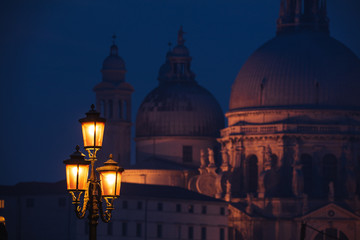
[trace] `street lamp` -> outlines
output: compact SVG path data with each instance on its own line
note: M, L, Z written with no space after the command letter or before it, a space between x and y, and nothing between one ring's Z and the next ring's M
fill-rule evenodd
M88 216L89 222L89 240L96 240L96 228L98 223L99 215L103 222L109 222L111 218L111 213L114 208L113 201L120 196L121 178L124 169L118 166L117 162L113 160L110 153L110 159L103 164L105 165L96 169L100 176L99 181L95 173L94 164L96 160L96 153L101 149L106 119L100 117L100 113L95 111L93 104L90 111L86 113L86 117L79 120L82 126L82 130L84 143L84 148L88 151L89 159L85 159L85 155L79 151L80 147L76 145L76 151L70 155L70 159L64 160L66 167L66 175L67 189L72 197L72 203L74 204L76 216L81 219L85 217L87 209L89 212ZM105 198L106 208L104 212L101 198ZM88 180L89 166L90 165L90 176Z

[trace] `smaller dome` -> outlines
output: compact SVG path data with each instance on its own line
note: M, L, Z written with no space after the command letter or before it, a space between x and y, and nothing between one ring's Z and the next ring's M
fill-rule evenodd
M110 55L104 60L103 65L103 70L126 70L124 60L119 56L118 55L118 47L114 44L113 44L110 49Z
M217 101L212 94L195 82L190 82L186 83L168 83L160 85L147 95L140 107L137 114L136 123L136 137L172 136L213 137L218 137L220 129L224 128L224 116L221 108Z
M102 69L105 70L126 70L125 65L125 63L123 59L119 56L109 56L104 60Z
M103 81L106 82L111 82L117 84L125 81L125 77L126 69L124 60L118 55L118 47L117 47L114 42L110 49L110 55L104 59L102 69L101 71L103 76Z
M183 45L176 45L178 46L174 47L173 51L173 55L178 56L189 56L189 51L187 47Z

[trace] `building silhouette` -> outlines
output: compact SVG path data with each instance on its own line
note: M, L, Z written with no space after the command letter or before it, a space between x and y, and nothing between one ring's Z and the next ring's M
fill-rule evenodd
M93 87L96 94L96 105L108 122L105 132L104 147L101 153L102 157L107 157L111 152L114 157L123 167L130 167L131 135L131 95L134 90L132 86L125 81L126 69L124 60L118 55L118 48L115 44L115 34L113 37L114 41L111 47L109 56L105 59L101 70L102 76L102 82Z
M102 68L103 80L95 88L97 109L108 119L103 154L114 153L115 159L127 168L123 178L124 183L121 200L116 203L118 211L109 225L100 224L99 239L202 239L257 240L300 239L301 233L305 233L304 239L310 240L331 239L360 239L360 143L360 94L360 59L345 46L330 36L325 0L281 0L276 35L253 53L241 68L232 86L228 111L225 115L229 126L224 126L224 115L215 97L196 82L191 66L191 55L185 44L183 28L179 29L177 44L166 53L165 63L160 67L157 87L146 96L137 112L135 127L136 163L130 166L131 138L131 95L134 89L125 80L125 65L114 42ZM36 194L36 183L28 183L28 192L20 194L16 187L2 187L2 199L16 198L28 216L33 211L26 208L49 196ZM67 239L86 239L86 222L75 221L73 213L62 216L69 219ZM58 189L52 196L57 198L65 196L65 183L60 181ZM20 230L9 223L12 219L10 212L6 222L10 232ZM65 215L71 208L65 204L69 210L60 212Z

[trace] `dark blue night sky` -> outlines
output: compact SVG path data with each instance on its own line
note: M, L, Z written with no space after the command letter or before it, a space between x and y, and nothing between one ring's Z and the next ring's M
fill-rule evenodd
M169 41L175 43L179 26L183 25L186 40L185 44L189 49L193 58L192 67L197 76L198 83L212 92L226 113L228 106L231 86L241 66L255 49L275 35L280 0L229 0L225 1L205 0L117 0L110 1L90 0L43 0L21 1L13 0L0 2L0 27L1 139L0 184L14 184L21 181L57 181L65 178L65 169L62 161L72 153L76 144L82 145L80 125L78 121L95 101L95 95L91 89L102 79L100 71L103 59L108 55L112 34L116 34L119 53L125 61L128 70L126 80L136 88L133 97L133 122L138 107L147 93L157 85L157 75L159 68L164 61ZM360 57L360 0L328 0L328 11L331 35L342 42Z

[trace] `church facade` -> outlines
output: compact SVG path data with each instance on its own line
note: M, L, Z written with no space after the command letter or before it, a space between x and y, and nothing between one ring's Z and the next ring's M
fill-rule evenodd
M184 32L180 27L176 46L170 49L158 73L158 86L145 97L137 112L135 124L136 163L131 166L131 99L134 88L125 80L126 69L124 60L119 56L115 42L111 47L109 56L104 60L102 68L103 80L94 88L97 108L107 120L102 159L110 153L124 168L122 196L116 207L119 211L109 225L99 225L99 239L144 239L285 240L296 239L317 240L338 239L343 240L360 239L360 93L360 59L344 45L330 36L325 0L280 0L280 15L277 21L277 35L253 53L241 68L232 86L228 112L224 114L215 97L197 82L191 67L191 57L189 49L185 45ZM59 181L58 190L50 196L59 200L57 213L65 220L57 223L68 222L58 239L86 239L87 225L76 220L71 208L63 199L66 194ZM17 196L16 189L2 188L9 196L0 196L2 200L11 202L17 198L22 215L41 214L34 203L50 197L31 192L31 184L22 188L29 190L26 196ZM30 235L32 228L18 223ZM17 206L10 206L7 210L11 216L11 209ZM15 233L19 228L10 225ZM35 232L32 239L39 239ZM26 237L19 234L17 240ZM225 127L224 115L228 123Z
M190 66L191 57L184 43L183 30L179 30L177 46L168 52L159 72L159 86L149 93L138 110L136 122L136 164L125 173L124 182L178 186L229 202L229 239L294 239L301 235L301 225L306 231L306 239L355 239L360 238L359 214L360 128L360 100L357 91L360 87L360 59L341 43L330 36L325 1L280 0L280 15L277 22L277 35L254 52L243 66L233 84L230 99L229 110L225 115L229 126L224 127L223 115L214 97L196 82Z

